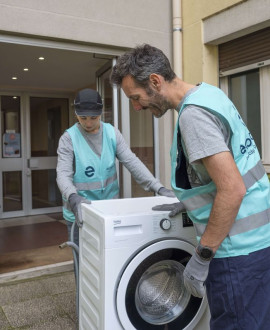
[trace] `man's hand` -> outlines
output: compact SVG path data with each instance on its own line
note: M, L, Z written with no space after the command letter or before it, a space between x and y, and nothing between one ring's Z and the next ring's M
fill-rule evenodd
M68 200L70 204L72 212L74 213L76 222L78 226L78 227L82 227L83 222L82 218L81 205L82 203L91 204L91 201L86 199L79 195L74 193L70 195Z
M206 292L204 283L207 278L209 270L209 267L210 261L206 261L200 258L196 251L195 253L191 258L187 264L183 273L184 279L184 284L186 288L193 296L202 298L205 294L205 292Z
M152 210L157 211L172 211L169 214L170 217L173 217L182 212L185 211L185 208L182 202L176 202L178 203L166 204L158 205L153 207Z
M164 196L174 198L176 197L173 191L168 189L164 187L162 187L158 190L158 194L161 196Z

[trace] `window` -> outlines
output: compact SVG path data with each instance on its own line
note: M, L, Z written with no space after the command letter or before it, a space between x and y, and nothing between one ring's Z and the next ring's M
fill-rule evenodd
M239 72L233 75L224 76L220 78L220 87L231 99L237 108L243 119L247 125L256 142L263 163L267 172L270 173L270 132L269 128L270 118L270 66L264 66L259 69Z
M247 126L255 141L261 156L262 154L261 131L260 92L260 84L259 69L247 72L243 72L229 77L229 96L232 101L238 110L243 120Z

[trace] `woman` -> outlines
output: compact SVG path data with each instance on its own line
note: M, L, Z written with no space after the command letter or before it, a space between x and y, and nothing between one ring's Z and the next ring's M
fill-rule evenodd
M142 186L144 190L156 192L160 195L171 197L175 197L173 192L163 187L160 183L130 149L119 130L115 128L111 125L100 120L103 106L101 98L97 91L90 89L82 89L77 95L74 102L75 112L78 122L66 131L61 137L59 141L57 171L57 184L62 194L64 203L63 208L63 215L67 223L69 236L72 224L75 220L80 227L82 222L80 206L82 202L89 203L93 200L113 199L119 197L119 190L115 163L116 157L128 169L138 184ZM78 232L77 226L75 226L74 240L75 244L79 245Z

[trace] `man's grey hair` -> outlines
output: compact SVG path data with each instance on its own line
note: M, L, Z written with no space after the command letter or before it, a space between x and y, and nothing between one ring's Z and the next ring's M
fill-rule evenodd
M149 82L149 76L153 73L159 74L167 81L172 81L176 76L174 72L171 67L169 60L161 50L148 44L145 44L138 46L127 52L118 58L116 64L112 69L111 78L110 76L111 83L116 85L120 87L122 83L123 78L129 75L132 76L137 84L142 87L147 87Z

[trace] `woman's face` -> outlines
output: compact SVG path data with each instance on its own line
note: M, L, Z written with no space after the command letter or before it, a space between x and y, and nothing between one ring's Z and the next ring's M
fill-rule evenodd
M89 133L97 133L100 127L100 117L102 116L98 115L100 116L76 116L80 124L85 131Z

